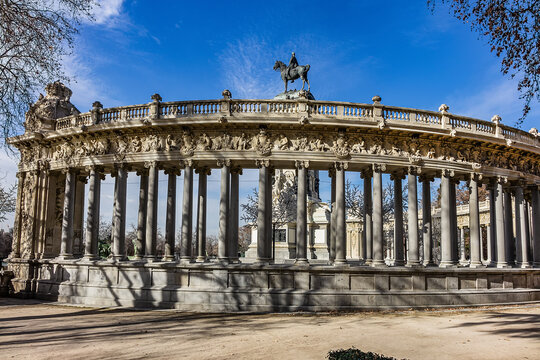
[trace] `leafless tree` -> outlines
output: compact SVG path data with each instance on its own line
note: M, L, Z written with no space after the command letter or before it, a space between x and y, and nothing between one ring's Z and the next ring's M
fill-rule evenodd
M0 183L0 222L6 221L6 214L11 213L15 211L16 200L15 196L16 194L16 185L6 188Z
M64 57L72 52L76 35L82 19L92 19L91 10L96 4L95 0L0 0L0 129L4 138L14 135L20 128L25 112L34 101L37 93L49 83L59 79L64 80L68 79L62 68L62 62Z
M521 93L521 98L525 101L521 118L515 124L520 126L530 110L530 105L533 99L540 100L540 1L536 0L427 0L428 5L433 10L437 3L449 5L454 17L470 25L471 29L487 39L492 51L501 59L501 72L513 77L521 73L521 78L518 84L518 89Z
M7 231L0 229L0 264L1 260L8 257L12 250L13 232L13 228L12 228Z

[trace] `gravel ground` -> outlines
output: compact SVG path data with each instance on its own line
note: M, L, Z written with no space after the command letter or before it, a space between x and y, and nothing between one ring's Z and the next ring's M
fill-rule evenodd
M145 358L182 359L324 359L329 350L353 347L398 358L417 359L540 359L540 305L494 307L437 311L419 311L305 314L218 314L192 313L157 310L151 311L111 308L86 308L30 300L0 299L0 359L141 359Z

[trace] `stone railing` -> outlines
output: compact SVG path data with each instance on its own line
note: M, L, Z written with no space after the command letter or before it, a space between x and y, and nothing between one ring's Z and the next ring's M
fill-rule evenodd
M90 126L105 123L139 120L173 119L177 118L211 116L221 117L230 115L233 119L244 120L254 119L271 115L296 119L299 115L315 119L342 120L349 120L354 119L363 120L384 126L406 126L449 130L506 140L509 145L513 143L536 147L540 146L540 137L518 129L492 122L447 113L444 109L440 112L390 106L383 105L377 102L370 104L308 100L304 99L294 100L259 100L220 99L214 100L163 102L156 101L147 104L110 108L106 109L94 108L89 112L57 119L55 130Z

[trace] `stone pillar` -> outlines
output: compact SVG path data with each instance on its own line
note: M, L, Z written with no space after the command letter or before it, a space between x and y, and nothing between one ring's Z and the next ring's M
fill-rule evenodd
M100 200L101 178L101 174L99 173L103 170L96 166L91 166L87 169L89 172L89 179L88 200L86 226L85 253L84 258L88 260L94 260L99 258L98 249L99 222L100 214Z
M113 236L113 249L111 260L118 261L126 260L125 241L126 205L127 180L128 174L127 169L125 164L119 164L116 170L115 179L114 205Z
M13 239L12 251L9 258L20 258L20 240L21 234L22 218L21 214L22 210L24 194L25 172L17 172L16 176L18 180L16 204L14 220Z
M431 195L430 182L433 181L433 177L424 176L421 177L422 187L422 230L424 262L423 265L426 266L434 266L435 264L433 253L432 221L431 210Z
M504 189L504 211L505 233L506 257L506 262L511 268L515 263L515 248L514 229L512 207L512 195L510 189Z
M333 262L335 260L336 238L336 213L337 215L336 206L336 183L335 168L330 168L328 172L331 179L331 209L330 230L329 253L329 260Z
M347 263L346 258L346 225L345 202L345 171L348 167L348 163L340 162L335 163L336 173L336 208L337 212L336 217L336 257L334 263L336 265L344 265Z
M419 247L418 220L418 208L417 185L417 175L419 171L418 167L410 166L408 169L408 235L409 241L407 261L407 266L420 266Z
M257 263L267 263L271 261L271 253L272 243L271 230L272 232L271 213L272 209L271 204L271 185L268 186L269 182L271 184L270 164L268 160L261 160L256 162L259 169L259 187L258 206L257 229ZM268 216L267 212L270 212L270 216Z
M74 257L79 257L83 255L83 238L82 240L84 221L84 211L85 191L85 187L87 180L85 175L77 176L75 188L74 212L73 233L74 231L73 245L73 253ZM45 208L45 200L44 191L42 191L40 198L40 207ZM44 210L42 215L40 215L40 222L45 216ZM46 185L46 178L44 178L43 189Z
M496 217L496 193L497 183L494 178L488 185L488 194L490 209L490 222L488 228L488 238L487 242L488 260L487 267L495 267L496 265L497 254L496 253L497 248L496 241L496 230L497 226Z
M540 189L538 185L536 185L531 187L532 197L532 218L533 230L532 234L533 266L536 267L540 267Z
M403 224L403 216L402 179L404 178L404 174L401 172L396 172L391 175L391 179L394 183L394 266L401 266L405 265L404 243Z
M220 196L219 219L218 249L218 259L223 262L228 262L229 248L229 207L230 183L230 160L218 161L218 167L221 167L221 179Z
M207 176L211 174L211 170L207 167L203 167L196 170L199 175L198 192L197 215L197 231L196 235L197 241L197 262L206 262L206 222L207 216L206 212L207 198Z
M177 178L180 174L180 169L173 167L165 170L165 173L168 177L167 200L165 234L165 248L163 261L175 261L175 245L176 223L176 190Z
M193 182L193 164L191 160L184 162L184 176L183 195L182 218L180 253L180 261L188 263L192 261L191 251L192 245L192 222Z
M295 161L295 165L297 169L297 205L296 228L296 264L308 264L307 255L307 199L306 195L307 175L307 169L309 166L309 161Z
M458 250L458 240L459 242L458 235L457 217L456 192L456 184L460 182L456 179L451 179L450 186L450 208L451 214L450 218L451 222L451 228L452 260L455 264L458 264L459 255Z
M458 228L459 230L459 234L460 254L460 259L459 261L461 265L465 265L467 261L466 259L465 242L465 227Z
M59 259L68 259L73 257L72 251L73 231L74 212L75 190L75 185L77 173L74 169L67 169L65 172L66 177L64 199L64 206L62 222L61 243L60 254Z
M496 252L497 256L496 261L496 266L499 268L504 268L509 267L508 263L506 259L506 252L505 237L506 233L505 228L505 222L504 199L503 201L504 195L503 184L506 183L507 179L503 177L498 177L497 181L495 193L495 215L496 227L495 231L496 237Z
M373 249L372 247L373 255L372 266L384 266L385 264L383 257L383 215L382 172L386 170L385 165L377 164L373 164L373 211L372 215L373 227Z
M234 263L239 263L238 247L239 241L238 235L239 231L239 177L242 173L242 168L238 166L235 166L230 169L231 176L230 189L229 225L229 260Z
M141 260L145 253L145 247L146 225L147 203L149 187L148 186L148 170L145 169L137 171L137 174L140 178L139 202L138 215L137 234L137 238L135 242L135 260Z
M157 162L145 163L145 167L149 169L148 182L147 204L146 219L145 249L144 258L149 261L154 261L156 258L157 226L158 185L158 183L159 173Z
M523 188L524 184L520 183L516 188L515 193L515 210L516 232L516 265L521 268L527 268L531 267L529 260L530 245L529 232L529 221L527 208L525 198L524 200Z
M372 248L373 246L373 230L372 213L373 209L372 194L372 176L373 174L372 169L365 169L360 173L363 179L364 197L363 222L362 243L365 254L364 259L366 264L372 264L373 254Z
M469 205L470 252L470 267L473 268L482 267L481 235L478 190L480 176L477 174L471 174L469 185L470 188Z
M451 191L453 171L443 170L441 177L441 254L441 260L439 266L442 267L451 267L456 265L456 264L452 256L452 225L453 223L451 219L452 214L450 200L451 202Z

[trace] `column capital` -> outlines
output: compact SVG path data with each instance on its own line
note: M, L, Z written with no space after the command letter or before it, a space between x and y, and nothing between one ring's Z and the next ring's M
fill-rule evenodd
M399 170L392 172L390 175L390 179L393 180L403 180L405 177L405 171L403 170Z
M504 185L508 183L508 178L505 176L499 176L495 178L495 182L498 184Z
M372 164L374 174L376 172L382 172L386 171L386 164Z
M136 171L136 175L139 176L144 176L142 175L147 176L148 174L148 169L143 167L144 168L138 168Z
M154 168L158 166L160 164L156 161L145 161L143 165L145 167L143 168L149 169L153 167L154 167Z
M217 161L217 167L219 168L226 167L230 167L231 165L231 160L229 159L220 159L218 160Z
M201 166L203 167L197 167L194 172L200 175L210 175L211 173L211 168L210 168L206 166Z
M335 168L331 166L328 170L328 177L333 178L335 178Z
M255 160L255 163L256 167L260 168L265 167L271 167L270 160L266 159L258 159L260 160Z
M435 177L434 175L426 174L421 174L419 178L420 182L433 182Z
M124 162L120 162L122 163L116 163L113 165L113 169L111 171L111 177L115 177L118 173L119 170L123 170L127 172L127 171L131 170L131 166L128 164Z
M16 177L17 177L19 181L22 181L26 175L26 172L20 172L20 171L16 173Z
M344 170L348 169L349 162L334 162L334 168L337 170Z
M87 173L91 173L89 172L94 171L101 174L102 173L104 172L104 168L102 166L98 165L89 165L84 168Z
M480 183L483 179L483 175L479 173L470 173L469 175L468 173L467 181L474 180L478 183Z
M309 160L295 160L295 166L297 169L301 168L305 168L305 169L309 168Z
M452 178L456 175L455 174L454 170L446 169L442 169L441 172L441 176L443 176Z
M362 179L371 178L373 175L373 168L372 170L371 166L360 171L360 175Z
M235 174L242 175L243 173L243 168L241 166L237 165L232 165L230 169L231 174Z
M175 166L169 166L164 169L164 173L167 175L173 175L180 176L181 172L180 168Z
M410 175L414 175L416 176L420 174L421 172L421 167L412 165L407 167L407 174Z

